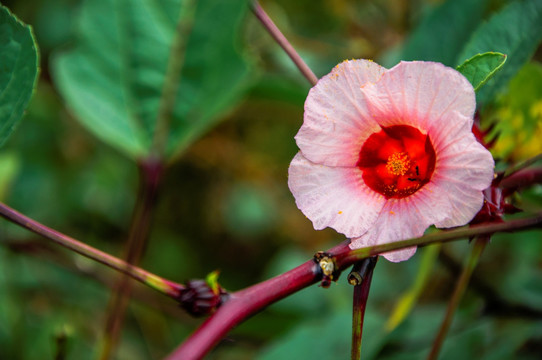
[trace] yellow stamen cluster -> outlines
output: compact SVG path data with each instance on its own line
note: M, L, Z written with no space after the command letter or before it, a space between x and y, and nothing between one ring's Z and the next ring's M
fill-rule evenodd
M405 175L409 169L410 165L410 161L408 155L403 152L397 152L389 156L386 167L389 172L394 175Z

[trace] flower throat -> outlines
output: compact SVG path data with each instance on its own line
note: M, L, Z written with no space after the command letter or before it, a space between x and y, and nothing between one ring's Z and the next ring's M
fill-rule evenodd
M435 152L432 144L428 136L423 134L416 128L406 125L394 125L396 126L382 127L381 131L373 134L366 140L360 151L357 165L363 172L363 178L367 186L388 198L403 198L411 195L421 188L431 179L435 166Z

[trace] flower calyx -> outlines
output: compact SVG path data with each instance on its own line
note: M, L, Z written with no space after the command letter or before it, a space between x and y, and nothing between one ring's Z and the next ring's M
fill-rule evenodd
M228 292L221 287L217 282L218 272L216 271L208 275L206 280L198 279L188 281L185 288L180 293L176 300L178 301L180 306L193 316L203 316L213 314L229 297Z
M514 214L522 211L522 210L509 203L506 199L511 193L499 187L503 177L503 173L499 173L495 177L490 187L489 187L483 191L484 199L483 206L470 223L472 225L476 224L496 222L496 223L503 222L503 216L506 214Z

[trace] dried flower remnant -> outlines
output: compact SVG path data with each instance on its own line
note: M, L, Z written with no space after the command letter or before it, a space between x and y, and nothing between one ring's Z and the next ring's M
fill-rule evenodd
M186 282L186 287L182 289L177 299L179 305L192 315L197 316L203 316L212 314L227 300L229 296L228 292L219 285L217 281L218 272L214 272L208 275L206 280L197 279L195 280L190 280Z
M445 228L463 225L469 222L481 208L484 200L482 191L490 185L493 178L494 161L490 153L478 143L472 132L475 99L474 88L460 73L439 63L427 62L403 62L388 70L371 61L363 60L350 60L338 65L312 88L305 103L304 122L295 139L301 151L293 159L289 169L289 186L301 211L310 219L317 230L331 227L352 239L351 247L356 248L401 240L422 235L429 225ZM383 254L390 261L404 261L414 254L415 248Z

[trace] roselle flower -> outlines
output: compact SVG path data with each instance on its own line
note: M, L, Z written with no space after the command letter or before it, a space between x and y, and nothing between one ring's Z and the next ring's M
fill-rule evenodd
M357 248L421 236L430 225L445 228L463 225L469 222L481 208L484 200L482 191L489 186L493 178L494 161L490 153L476 141L472 131L475 97L473 87L460 73L439 63L425 62L403 62L388 70L371 61L353 60L340 63L311 89L305 103L304 122L295 138L301 151L293 159L289 169L289 186L301 211L310 219L317 230L330 227L352 239L351 248ZM415 247L384 254L387 259L394 262L406 260L414 254Z

